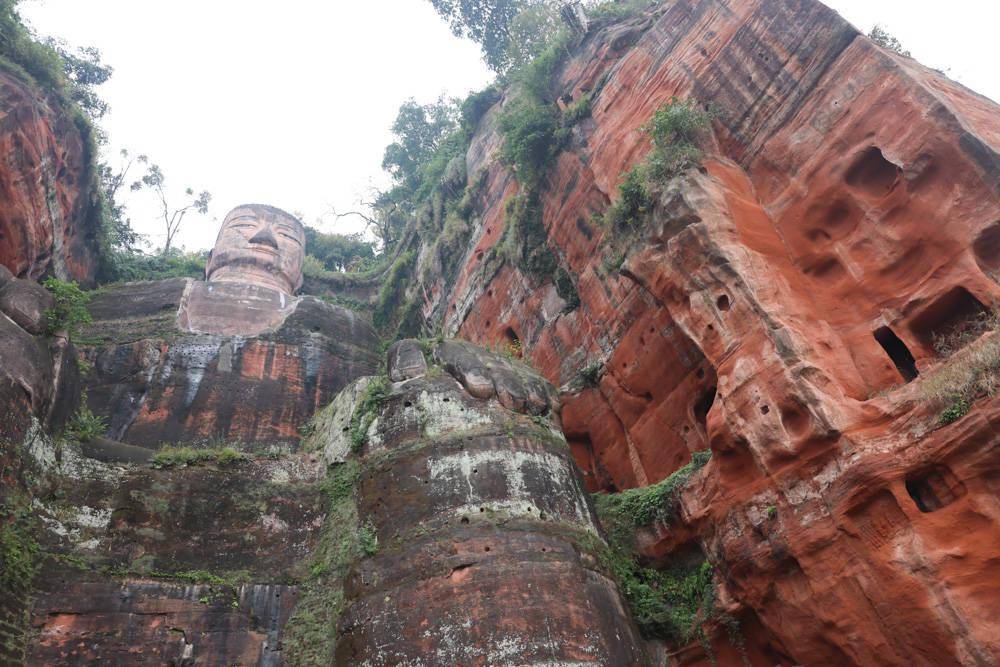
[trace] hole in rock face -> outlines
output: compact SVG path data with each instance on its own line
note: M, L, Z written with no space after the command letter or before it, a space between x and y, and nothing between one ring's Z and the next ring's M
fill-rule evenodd
M722 295L717 298L716 304L719 310L724 312L730 310L730 301L728 295Z
M949 469L943 466L936 466L907 478L905 484L907 491L920 511L924 513L929 513L949 505L965 495L966 491L963 483L953 475Z
M806 274L818 279L829 281L834 281L845 275L846 271L838 259L834 257L823 257L803 269Z
M975 338L983 330L987 308L964 287L957 286L936 299L911 321L909 328L922 343L940 353L946 353L953 350L943 348L957 348Z
M881 198L888 194L898 181L902 173L901 169L886 159L879 147L871 147L862 153L848 170L845 175L845 180L848 185L872 197Z
M904 342L886 325L876 330L873 335L893 362L898 371L905 381L910 382L919 375L914 358Z
M484 252L479 250L476 254L476 260L478 261L482 261L484 256Z
M973 243L972 248L978 265L983 272L991 276L994 280L1000 282L997 277L1000 272L1000 220L985 229L977 236Z
M780 417L782 424L787 432L793 436L802 436L807 432L812 422L810 415L806 407L796 399L792 398L787 404L779 406Z
M461 523L464 524L468 524L469 522L469 518L467 517L462 517L461 519Z
M760 410L762 414L768 414L770 410L769 406L765 405L761 406Z
M693 413L695 418L702 427L707 430L707 416L716 399L717 387L712 385L702 394L693 406Z
M511 327L507 327L504 333L506 350L509 353L518 358L522 358L523 354L523 349L522 344L516 332Z

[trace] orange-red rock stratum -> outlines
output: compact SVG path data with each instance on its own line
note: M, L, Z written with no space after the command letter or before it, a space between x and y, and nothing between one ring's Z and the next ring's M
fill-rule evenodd
M540 284L514 267L482 261L503 234L507 202L518 188L514 175L497 162L499 105L483 119L469 155L468 174L487 173L483 210L456 281L426 270L417 289L427 321L442 322L446 333L493 345L516 339L537 369L563 389L563 424L591 490L614 490L655 483L689 461L691 451L712 447L713 459L683 496L682 524L647 533L647 552L662 559L694 540L720 569L732 613L755 615L777 661L805 664L994 664L1000 651L1000 571L998 411L997 399L982 398L954 424L939 426L943 405L928 398L938 372L959 368L989 340L987 335L947 359L934 340L971 329L1000 297L1000 109L991 101L906 58L879 48L819 2L681 0L648 16L592 31L558 74L564 104L590 95L591 117L578 125L543 186L543 221L550 245L579 293L580 305L569 312L553 284ZM642 126L671 97L695 99L715 113L702 165L661 188L649 224L621 238L594 220L616 197L621 174L646 157L650 147ZM590 388L580 378L600 366L599 382Z

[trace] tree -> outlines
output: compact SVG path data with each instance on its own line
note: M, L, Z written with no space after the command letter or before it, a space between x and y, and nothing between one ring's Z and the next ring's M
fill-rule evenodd
M459 37L467 37L480 44L485 62L492 69L498 73L504 73L510 68L511 62L509 50L511 38L511 26L516 16L524 9L535 4L541 4L539 0L430 0L435 9L448 23L453 33Z
M70 83L70 96L93 120L98 120L108 112L108 104L97 95L94 88L105 83L112 76L113 68L102 63L99 49L92 47L79 47L74 54L65 43L48 37L44 42L59 55L62 61L64 74Z
M169 204L164 187L165 177L160 167L155 164L149 164L146 172L139 181L135 182L130 186L132 191L137 191L145 187L153 191L159 201L162 221L165 229L165 240L161 253L165 255L169 254L174 239L186 215L192 210L206 215L211 197L209 191L203 191L196 196L194 190L189 187L185 189L186 204L179 207L173 207Z
M876 24L872 29L868 36L877 45L905 57L911 57L910 51L904 49L900 41L892 35L880 24Z
M425 105L419 105L411 98L402 104L391 129L395 139L385 150L382 166L393 178L397 183L405 186L411 190L417 190L421 179L421 167L427 164L446 138L457 129L461 113L458 101L453 99L447 99L442 96L436 102Z
M131 156L128 150L122 149L119 154L122 160L116 168L107 162L100 163L98 169L107 208L109 220L109 240L113 249L127 252L131 252L136 250L141 237L132 227L130 218L126 214L126 207L119 197L131 169L136 163L145 164L149 161L146 155Z
M327 271L344 271L353 270L357 267L371 260L374 256L374 249L371 243L364 240L360 234L327 234L307 226L305 229L307 254L317 259Z

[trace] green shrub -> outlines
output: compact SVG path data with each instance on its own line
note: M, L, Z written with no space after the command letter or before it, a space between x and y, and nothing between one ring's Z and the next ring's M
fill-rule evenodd
M389 393L389 385L388 378L380 376L371 380L361 397L352 414L350 424L349 431L352 449L356 454L361 452L367 440L367 432L372 423L378 415L378 412Z
M91 323L92 319L87 307L90 296L79 289L78 285L74 282L65 282L53 277L45 279L43 285L51 293L54 300L54 306L45 312L47 334L51 335L64 330L71 336L75 333L80 326Z
M670 102L660 107L654 114L651 120L643 129L650 134L653 144L653 150L648 160L648 178L655 182L662 182L699 163L702 153L696 144L702 133L710 127L711 119L709 114L698 106L697 101L672 98Z
M644 165L637 165L627 172L619 188L619 198L608 210L606 217L608 224L617 227L635 224L644 217L651 205L651 197L647 190Z
M504 163L513 167L518 179L521 183L530 187L537 185L554 162L563 142L564 132L561 127L559 116L553 105L522 101L516 101L504 112L499 121L499 128L504 137L504 142L500 157Z
M635 16L651 6L657 4L659 0L614 0L606 2L602 2L587 10L588 16L592 22L614 22Z
M694 473L705 465L711 457L710 450L693 453L691 462L658 483L645 487L632 489L615 494L598 494L594 496L595 504L603 516L613 517L616 524L633 529L639 527L651 525L655 522L664 522L676 520L679 507L679 495Z
M81 404L66 426L65 433L71 438L81 442L87 442L104 434L108 427L105 418L94 414L87 405L87 396L85 392L81 398Z
M580 377L584 387L597 387L599 383L602 369L602 364L598 362L589 365L580 372Z
M577 100L568 106L564 112L563 117L563 123L565 127L570 127L591 116L591 96L589 93L583 95Z
M961 396L956 398L952 404L942 412L939 418L940 425L946 425L954 422L967 414L971 408L971 402L966 398Z

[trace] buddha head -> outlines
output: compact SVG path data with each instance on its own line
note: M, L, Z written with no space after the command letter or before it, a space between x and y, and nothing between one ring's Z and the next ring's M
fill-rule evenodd
M232 282L259 285L291 295L302 285L302 271L305 249L305 233L303 225L293 216L277 208L264 205L250 204L239 206L230 211L224 220L206 268L206 279L210 282Z

